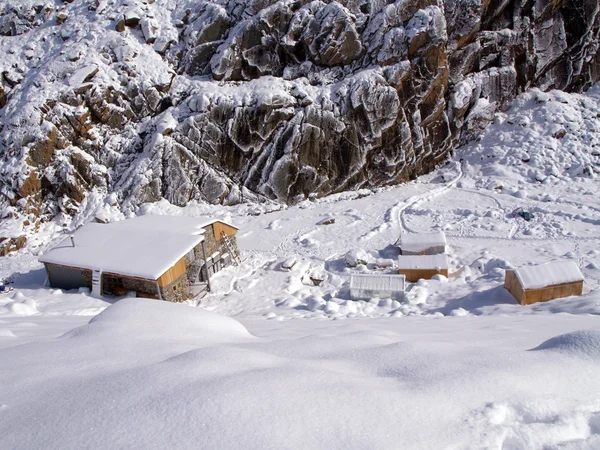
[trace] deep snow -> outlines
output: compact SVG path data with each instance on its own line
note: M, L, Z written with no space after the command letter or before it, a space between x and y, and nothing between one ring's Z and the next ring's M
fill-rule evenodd
M256 330L252 337L238 322L197 308L137 299L124 299L109 308L90 323L56 338L10 347L0 351L3 382L0 386L0 448L20 449L143 448L501 448L596 448L600 443L600 400L597 395L599 361L578 350L598 333L572 333L567 345L535 347L568 332L597 327L597 317L586 316L470 317L353 320L332 322L247 320L247 328Z
M0 259L0 277L13 277L15 291L0 297L0 448L299 448L488 448L493 449L600 448L599 338L600 290L600 215L598 133L600 129L600 87L585 95L532 92L524 95L476 141L458 150L453 160L430 175L396 188L343 193L286 208L271 204L246 204L228 208L193 203L182 209L164 202L144 205L139 214L175 214L230 220L240 227L238 239L243 259L241 266L227 268L213 278L213 292L196 303L177 305L142 299L93 299L87 291L67 292L43 287L45 274L36 257L84 220L56 220L42 228L25 250ZM450 276L407 284L407 300L349 300L350 274L392 271L384 262L399 256L394 244L401 232L444 230L448 239ZM574 261L585 276L584 295L521 307L503 287L504 269L553 261ZM344 263L348 250L370 264L349 268ZM95 204L107 218L121 218L106 204ZM280 266L292 256L299 262L289 271ZM528 222L514 212L521 208L534 215ZM310 274L325 278L319 287L312 284ZM566 135L555 133L556 123L565 127Z

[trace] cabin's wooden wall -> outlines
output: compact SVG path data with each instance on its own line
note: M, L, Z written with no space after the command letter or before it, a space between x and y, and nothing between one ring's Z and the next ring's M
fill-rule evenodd
M544 287L545 288L537 289L525 290L520 304L527 305L539 302L544 302L559 298L581 295L583 290L583 280L571 283L566 283Z
M435 275L442 275L448 278L448 269L399 269L399 274L405 275L406 281L411 282L416 282L420 279L431 279Z
M515 298L518 302L522 304L523 290L514 270L506 270L505 275L505 282L504 286Z
M212 223L214 234L214 236L216 241L220 241L221 239L221 235L224 231L227 236L233 236L237 233L237 229L226 224L222 222L216 222Z
M184 257L183 257L162 275L158 278L158 283L160 287L164 287L174 282L182 276L186 274L187 269L185 263Z
M539 302L545 302L550 300L572 296L581 295L583 288L583 281L553 285L538 289L532 289L524 290L514 270L506 270L505 281L504 286L515 298L521 305L527 305Z

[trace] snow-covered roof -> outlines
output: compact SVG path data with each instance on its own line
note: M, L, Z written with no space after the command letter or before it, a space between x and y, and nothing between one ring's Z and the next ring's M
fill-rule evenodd
M432 247L443 246L447 245L446 236L441 230L437 232L425 233L414 233L402 234L400 238L400 245L403 250L414 252L418 252L426 250Z
M514 270L524 289L538 289L548 286L579 281L582 281L584 278L575 261L555 261L544 264L532 266L524 266Z
M398 269L448 269L448 262L446 254L438 254L434 255L403 255L398 257Z
M405 278L403 275L395 274L352 274L350 280L350 289L367 290L382 292L382 291L391 292L404 291L405 285Z
M145 215L130 219L106 224L90 223L77 230L73 236L75 244L74 248L69 237L39 258L40 262L97 270L148 279L157 279L187 253L204 240L203 235L203 228L217 221L207 221L192 217L174 216Z

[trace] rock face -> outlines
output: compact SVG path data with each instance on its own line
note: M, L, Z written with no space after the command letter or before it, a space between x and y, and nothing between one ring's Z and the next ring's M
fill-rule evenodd
M196 1L190 0L72 0L7 0L0 7L0 43L7 56L0 61L0 205L7 215L28 215L47 218L60 214L91 213L104 196L123 210L134 210L139 204L164 198L177 205L196 199L217 203L235 203L250 198L267 198L289 203L342 190L386 185L412 179L439 164L456 145L471 138L519 93L530 88L584 90L600 78L600 10L597 0L397 0L394 4L376 0L355 1L245 0ZM16 35L27 35L26 39L9 39Z

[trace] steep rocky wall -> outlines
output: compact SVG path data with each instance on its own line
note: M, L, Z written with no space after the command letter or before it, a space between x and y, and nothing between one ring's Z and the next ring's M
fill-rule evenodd
M6 57L0 61L0 203L4 218L28 215L32 218L87 212L99 207L98 197L129 212L141 203L165 198L178 205L195 198L221 204L264 198L287 202L348 189L378 186L405 181L433 169L460 141L471 138L519 93L535 85L543 89L584 90L600 78L598 0L399 0L390 3L380 0L351 1L193 0L6 0L0 7L0 45Z

